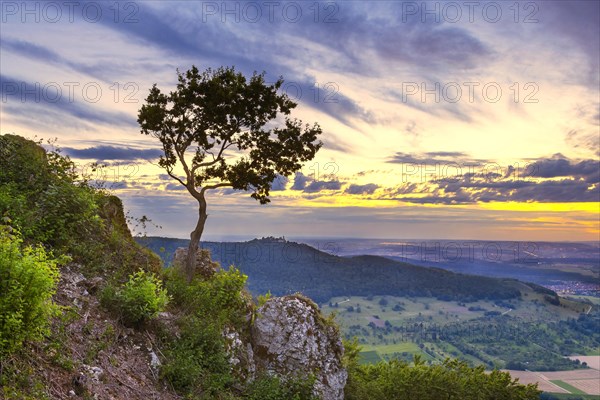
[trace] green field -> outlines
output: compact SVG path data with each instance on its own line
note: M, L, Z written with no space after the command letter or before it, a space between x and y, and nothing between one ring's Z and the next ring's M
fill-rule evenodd
M411 361L414 355L419 355L426 361L432 361L436 359L436 357L420 349L417 344L410 342L403 342L401 343L387 345L365 346L362 349L368 353L375 352L379 357L384 359L401 358Z
M397 358L410 361L415 354L430 362L441 362L447 358L460 358L474 365L482 364L489 368L496 368L542 370L546 368L561 370L575 368L562 356L568 354L593 354L597 347L594 341L584 344L570 340L568 345L560 341L569 334L568 325L559 321L576 320L589 306L577 301L560 298L560 305L553 305L546 301L543 294L524 289L522 298L503 301L489 301L483 300L467 303L440 300L433 298L414 298L387 296L351 297L337 297L320 306L326 314L334 312L346 338L356 337L363 349L362 362L376 362L379 358L386 359Z
M374 351L362 351L360 354L360 360L359 360L361 364L374 364L382 360L377 351L372 350Z
M563 381L559 380L553 380L549 381L551 382L573 394L586 394L586 393L579 389L578 389L571 385Z

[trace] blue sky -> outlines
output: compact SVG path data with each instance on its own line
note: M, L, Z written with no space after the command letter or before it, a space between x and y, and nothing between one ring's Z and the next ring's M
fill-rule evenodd
M600 10L598 1L442 2L381 1L279 2L146 1L130 2L4 2L0 3L0 133L14 133L29 137L58 138L58 145L82 167L97 160L107 165L102 176L134 216L146 215L164 228L148 232L184 238L194 226L195 202L155 165L161 146L139 132L135 117L152 83L170 91L176 83L176 70L233 65L245 74L265 70L269 81L284 76L284 91L299 103L294 115L307 122L318 121L323 128L324 149L296 175L277 181L270 205L260 206L245 193L223 190L210 194L207 235L268 235L472 239L567 240L596 240L599 234L600 128Z

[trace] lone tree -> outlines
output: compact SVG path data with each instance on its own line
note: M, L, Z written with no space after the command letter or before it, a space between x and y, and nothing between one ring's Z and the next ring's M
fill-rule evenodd
M176 90L164 95L155 83L138 114L142 134L152 135L161 141L164 154L159 158L159 165L166 170L169 176L179 182L198 201L199 213L196 227L191 233L185 270L188 280L193 279L195 268L195 257L207 218L207 204L205 195L208 190L226 187L252 192L251 197L263 204L270 202L269 193L273 182L279 175L287 177L301 168L301 163L313 159L322 144L317 138L322 131L318 124L311 126L288 116L296 104L285 95L277 93L283 83L282 77L270 86L265 83L264 74L255 73L248 79L232 67L222 67L215 70L209 69L202 73L193 65L186 73L178 72L178 82ZM279 116L285 115L284 122Z

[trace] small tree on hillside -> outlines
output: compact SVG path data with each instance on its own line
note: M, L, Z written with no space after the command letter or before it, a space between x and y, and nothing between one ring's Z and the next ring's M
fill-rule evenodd
M285 95L276 93L283 83L282 77L272 85L265 84L264 74L255 74L248 80L232 67L213 70L209 69L202 73L194 66L185 73L178 72L178 83L175 91L164 94L154 85L139 112L138 119L142 133L156 137L162 144L164 154L160 157L159 164L170 176L181 184L198 201L199 213L197 224L191 235L185 270L189 280L193 278L195 267L195 256L207 217L206 191L225 187L252 192L251 196L262 204L268 204L270 187L278 175L288 176L302 168L300 163L313 159L322 144L316 139L322 131L318 124L304 126L301 121L287 117L296 104ZM286 121L275 121L282 113Z

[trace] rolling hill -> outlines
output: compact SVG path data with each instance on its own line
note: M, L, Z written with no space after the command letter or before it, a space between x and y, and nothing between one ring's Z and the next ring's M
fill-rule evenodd
M520 297L523 283L514 279L502 279L457 273L438 268L418 266L379 256L366 255L347 257L341 257L321 251L307 245L273 238L265 238L242 242L202 242L201 247L209 249L214 260L220 262L222 266L234 265L248 276L248 287L254 295L269 292L275 295L283 295L300 291L321 304L336 296L356 296L385 295L419 297L433 297L443 300L475 301L481 299L497 300ZM139 243L158 253L168 265L176 248L187 246L187 240L157 237L138 238ZM536 285L527 283L530 289L542 292L552 297L557 296L554 292Z

